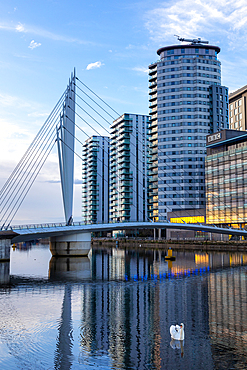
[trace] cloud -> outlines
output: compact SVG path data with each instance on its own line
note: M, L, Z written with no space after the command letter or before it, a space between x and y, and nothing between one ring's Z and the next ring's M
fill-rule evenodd
M99 68L105 64L103 63L102 63L99 61L96 62L88 64L89 65L85 68L88 70Z
M16 27L15 26L16 31L21 32L25 32L25 29L23 25L19 23Z
M41 46L41 43L38 43L33 40L29 43L31 44L28 46L30 49L38 48L37 47Z
M2 23L0 23L0 29L8 31L23 33L35 35L41 37L42 37L56 41L60 41L70 43L74 43L88 45L97 45L96 43L71 37L69 37L62 35L57 34L38 27L30 25L25 25L19 22L17 25Z
M207 35L207 37L211 35L220 35L217 37L227 37L229 46L233 49L236 45L236 41L241 44L247 33L247 4L245 0L179 0L174 2L164 3L159 7L147 12L145 16L146 23L145 24L150 33L152 39L162 43L174 38L174 33L183 37L197 37L201 35Z
M27 115L30 117L36 117L34 118L41 117L48 117L48 113L34 112L30 113Z
M11 107L12 107L20 109L28 109L32 108L32 104L24 99L20 98L16 96L13 96L3 93L0 92L0 106Z
M143 73L147 74L148 73L148 69L145 67L136 67L132 68L132 70Z

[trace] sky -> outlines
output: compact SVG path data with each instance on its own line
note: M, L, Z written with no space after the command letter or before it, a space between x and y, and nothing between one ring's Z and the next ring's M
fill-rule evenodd
M231 92L247 84L246 68L247 64L247 4L246 0L178 0L155 2L147 0L142 1L118 0L93 1L75 0L68 1L62 0L10 0L6 1L0 0L0 37L1 41L0 58L0 159L0 186L1 188L41 127L66 88L71 73L76 67L76 75L80 79L119 113L148 114L148 66L158 59L156 51L161 47L180 43L174 35L189 38L200 37L221 48L219 59L222 64L222 85L228 86ZM54 149L36 180L12 223L19 224L64 221L58 166L57 153ZM78 157L75 162L74 211L74 220L81 220L81 162ZM76 149L81 155L81 146L77 145Z

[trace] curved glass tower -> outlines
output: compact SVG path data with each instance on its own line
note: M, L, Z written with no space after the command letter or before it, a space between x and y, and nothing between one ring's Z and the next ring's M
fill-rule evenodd
M184 211L199 208L205 208L204 162L205 154L206 136L211 132L227 128L228 118L228 89L221 86L221 64L217 57L220 50L219 46L203 45L198 41L190 44L164 47L157 51L160 59L149 66L149 104L151 118L149 132L151 143L149 165L151 175L149 179L149 200L148 209L149 217L155 221L166 220L168 212ZM218 115L213 114L213 107L217 105L218 100ZM220 102L223 98L225 108L220 110Z

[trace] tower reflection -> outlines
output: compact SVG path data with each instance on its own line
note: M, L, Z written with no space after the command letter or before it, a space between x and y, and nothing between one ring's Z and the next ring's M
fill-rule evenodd
M200 253L174 252L177 260L169 264L165 259L165 253L155 251L143 252L106 249L93 251L91 260L74 261L65 259L51 260L50 267L50 278L81 282L80 286L81 298L81 318L79 330L80 360L87 366L96 366L98 361L108 361L105 368L120 369L145 369L152 363L152 370L173 369L175 360L177 369L213 369L221 361L226 364L230 362L229 355L234 352L240 366L244 363L246 352L246 336L247 326L245 314L247 293L245 264L247 260L245 254L211 253ZM71 302L70 286L66 284L55 359L55 369L71 368L72 345ZM169 325L184 322L186 331L184 343L180 343L179 350L175 350L179 345L170 341ZM222 355L222 349L230 354Z
M64 297L62 307L61 317L58 328L58 334L54 359L54 369L59 370L68 370L71 368L73 360L72 353L73 340L72 335L72 329L71 306L71 288L68 284L65 287Z

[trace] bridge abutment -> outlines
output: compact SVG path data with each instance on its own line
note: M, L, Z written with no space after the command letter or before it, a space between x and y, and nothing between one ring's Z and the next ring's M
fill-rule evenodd
M50 250L53 256L60 256L65 257L63 256L69 257L69 256L73 257L78 256L87 256L91 248L91 233L80 233L78 234L68 235L53 237L50 238Z

